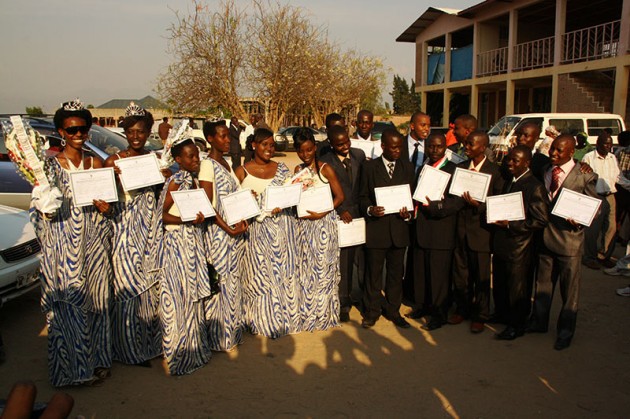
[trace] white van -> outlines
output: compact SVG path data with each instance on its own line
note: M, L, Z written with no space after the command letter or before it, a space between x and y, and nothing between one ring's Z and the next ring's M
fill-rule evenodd
M597 137L604 129L608 128L612 130L613 143L617 143L617 137L618 133L625 130L625 125L621 116L615 114L593 113L530 113L526 114L507 115L501 118L488 132L493 149L497 150L506 149L509 145L510 140L514 137L519 127L526 122L534 122L541 126L541 135L539 143L545 138L544 129L552 124L559 132L575 135L581 132L587 133L589 143L595 144Z

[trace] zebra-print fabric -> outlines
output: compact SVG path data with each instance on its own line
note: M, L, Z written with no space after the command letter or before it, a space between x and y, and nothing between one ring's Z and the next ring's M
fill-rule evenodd
M151 187L132 191L130 200L126 202L119 202L115 206L112 264L114 275L112 286L113 295L112 310L112 355L114 360L129 364L138 364L160 355L162 351L160 322L158 310L159 302L159 282L145 274L143 267L143 260L148 251L147 245L152 241L150 236L153 220L157 215L155 189Z
M241 281L242 263L244 252L244 236L231 237L214 222L210 222L205 235L208 252L208 262L212 264L218 275L220 292L206 302L206 318L208 322L209 339L211 349L215 351L227 351L241 343L243 330L243 314L241 292ZM208 158L207 163L211 164L214 174L214 190L216 194L216 211L225 219L225 211L221 204L221 198L238 190L239 186L234 177L219 163L212 159Z
M94 206L78 208L73 206L69 175L59 164L53 157L50 168L56 179L56 184L63 196L63 204L50 221L31 207L31 216L42 250L41 272L42 292L41 307L46 316L48 332L48 358L50 381L55 386L76 385L93 378L95 369L100 367L107 368L111 367L111 345L109 309L110 287L112 272L110 261L112 228L110 221L101 215Z

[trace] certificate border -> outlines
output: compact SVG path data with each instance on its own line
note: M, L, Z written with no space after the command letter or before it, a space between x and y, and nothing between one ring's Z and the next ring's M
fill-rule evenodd
M514 192L505 194L490 196L487 197L486 202L486 223L493 223L497 221L518 221L525 220L526 218L525 210L524 205L524 200L523 195L521 191ZM490 220L488 217L489 210L492 201L502 197L511 196L515 196L513 195L518 195L522 198L520 199L522 214L523 214L522 218L513 218Z
M202 193L205 199L212 210L212 214L208 215L204 214L205 218L216 216L216 211L212 205L207 195L203 189L199 188L184 190L175 191L171 191L171 195L173 198L174 204L177 205L178 211L180 212L180 217L183 222L187 222L196 219L196 216L189 219L185 219L181 217L182 212L179 205L178 206L177 201L175 198L176 195L182 195L185 193L190 193L192 192L197 194Z
M321 213L322 212L333 211L334 209L334 200L332 194L332 189L331 189L329 184L324 184L319 186L315 186L315 187L311 189L318 189L327 188L329 192L330 200L330 206L325 209L320 209L315 212ZM306 210L302 211L301 212L299 202L297 206L297 211L298 217L302 217L307 216L310 214Z
M112 189L115 193L115 197L103 200L109 203L114 202L118 202L118 192L115 177L115 173L113 168L110 167L108 168L90 169L86 170L74 171L68 172L70 178L71 188L73 197L73 205L76 207L83 207L88 206L93 204L93 199L87 202L78 202L74 193L75 189L75 177L79 176L84 175L90 172L92 173L97 172L111 172Z
M364 234L365 238L363 241L359 241L353 242L349 244L345 244L343 247L341 244L340 235L341 230L339 227L340 225L345 224L342 220L338 220L337 222L338 230L338 236L339 248L343 248L361 245L366 243L367 235L365 218L361 217L362 218L357 218L353 219L352 223L357 222L355 221L361 220L364 228Z
M416 198L415 196L418 191L420 184L420 180L426 170L431 170L439 172L441 174L446 175L447 181L441 194L443 197L445 192L448 187L448 182L450 181L451 175L450 173L435 168L429 165L425 165L418 176L418 180L416 188L412 196L412 200L415 200L420 203L427 204L424 200L425 197L422 197L422 200Z
M391 189L406 188L409 194L410 202L410 206L406 209L411 213L413 213L413 198L411 192L410 185L407 183L400 185L395 185L383 187L378 187L374 188L374 191L376 203L377 206L383 206L378 204L378 200L379 202L377 191L385 189ZM401 208L394 211L385 211L384 213L385 215L390 214L394 214L399 212Z
M127 192L154 185L161 184L165 182L164 177L161 175L159 163L157 157L154 153L150 153L145 155L123 158L118 159L113 163L119 168L119 162L127 160L128 161L135 160L151 158L149 156L154 157L150 160L154 161L156 168L160 174L161 180L154 183L143 184L139 186L135 186L131 189L127 188L126 184L123 178L122 174L118 176L121 182L124 191Z
M241 218L238 220L234 220L234 222L231 222L230 214L226 210L225 214L226 214L225 220L228 225L232 226L241 221L249 219L258 216L262 212L252 193L251 189L247 188L248 189L242 189L227 195L219 199L223 200L232 198L237 195L241 194L248 193L250 197L256 206L258 210L254 213L250 214L246 214L246 218Z
M463 171L475 173L473 175L480 175L486 179L485 192L481 200L471 195L472 198L480 202L485 202L485 200L488 195L488 191L492 176L493 175L485 173L462 168L461 167L457 167L454 172L449 190L450 194L458 196L463 196L453 192L453 186L457 183L456 180L459 173L460 175ZM470 192L468 191L461 191L464 192Z
M282 185L269 185L265 190L265 195L264 206L263 210L270 212L277 207L268 208L268 190L273 189L285 189L294 187L295 188L299 187L300 192L299 196L301 197L302 185L301 183L294 183L296 184ZM299 198L297 203L288 205L283 207L278 207L281 209L293 207L299 203Z
M602 200L598 198L593 197L565 188L561 188L560 192L552 210L551 213L566 220L566 219L570 218L569 217L559 213L556 209L566 190L570 194L574 194L582 196L587 198L590 200L594 200L598 201L597 207L590 218L588 224L584 224L574 219L577 222L587 227L590 227L602 204Z

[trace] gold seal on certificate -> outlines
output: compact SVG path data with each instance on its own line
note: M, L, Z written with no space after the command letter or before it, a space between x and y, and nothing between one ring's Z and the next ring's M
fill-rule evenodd
M93 169L71 172L69 173L74 205L76 207L82 207L92 205L94 200L102 200L106 202L114 202L118 201L118 195L113 168L103 168L101 169Z
M298 217L303 217L309 215L308 211L319 213L331 211L334 209L332 196L330 187L327 183L323 185L309 188L301 193L300 201L297 207Z
M337 221L338 231L338 240L340 248L354 246L366 243L366 226L364 218L355 218L350 223L346 223L341 220Z
M160 170L159 162L155 154L149 152L149 154L121 159L116 160L114 164L120 168L120 173L119 178L121 182L122 186L125 191L129 191L157 184L164 183L164 178Z
M469 192L470 196L474 199L480 202L485 202L492 176L489 174L478 172L457 167L454 173L449 192L453 195L460 196L465 192Z
M525 213L522 193L521 191L512 193L486 197L486 214L488 223L492 223L498 221L517 221L525 219Z
M591 197L562 187L551 214L567 219L572 219L578 223L588 227L592 222L598 211L601 204L601 200L597 198Z
M261 211L252 193L251 189L243 189L221 198L221 203L226 215L225 220L227 224L231 226L241 221L249 219L258 216L261 212Z
M413 203L409 184L402 184L404 185L399 185L387 187L378 187L374 189L376 201L376 205L384 208L384 213L387 214L398 213L405 206L409 212L413 212Z
M206 218L211 217L216 215L216 213L203 189L189 189L191 190L173 191L172 190L171 195L177 208L179 211L181 220L185 222L191 221L196 219L198 213L201 212Z

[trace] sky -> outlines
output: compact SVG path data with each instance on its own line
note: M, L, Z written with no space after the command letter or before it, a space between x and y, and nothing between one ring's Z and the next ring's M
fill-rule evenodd
M40 106L46 113L52 113L62 102L78 97L86 104L100 105L111 99L135 99L150 95L156 96L155 87L157 78L167 67L171 60L168 50L168 28L176 22L175 11L185 15L192 6L191 0L0 0L0 37L4 51L0 60L0 113L25 113L25 107ZM342 48L354 48L366 54L379 56L390 69L385 90L390 91L393 75L398 74L410 81L414 74L415 47L413 43L398 43L394 40L403 32L430 6L463 9L482 1L460 0L292 0L289 4L306 9L314 24L327 26L329 39L340 44ZM203 0L210 6L218 4L218 0ZM249 0L235 0L238 5L248 5ZM391 97L385 93L384 99L391 101Z

